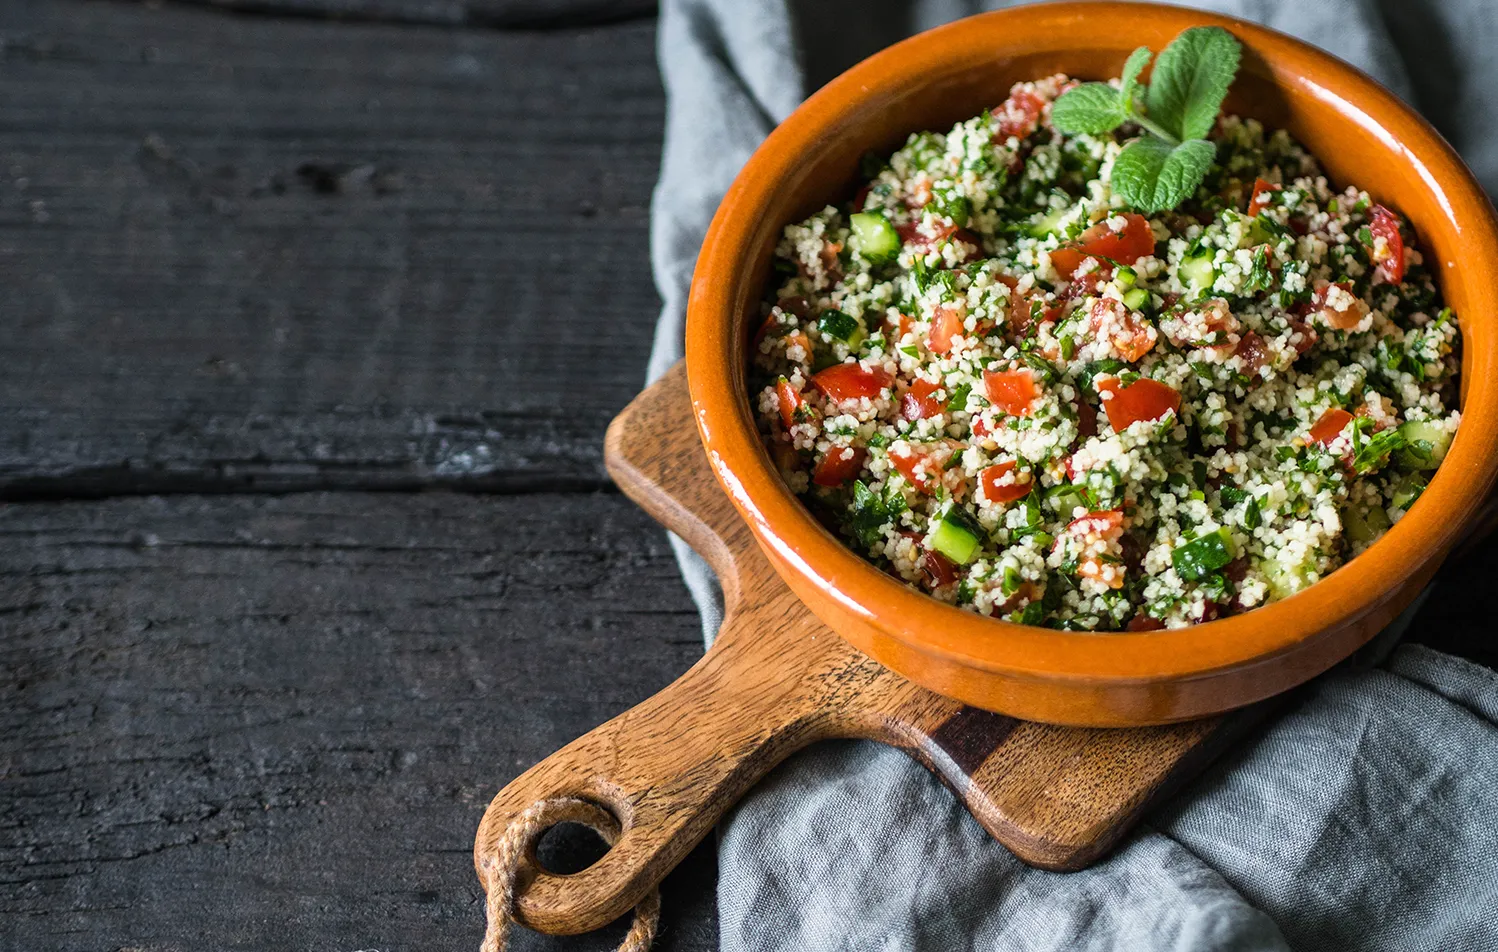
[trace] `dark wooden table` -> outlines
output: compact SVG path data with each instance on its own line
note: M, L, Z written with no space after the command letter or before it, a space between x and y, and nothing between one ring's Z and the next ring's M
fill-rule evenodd
M483 913L469 855L483 806L504 782L563 743L661 688L700 655L699 626L661 531L609 486L600 461L604 426L639 388L658 301L648 274L647 207L658 164L664 104L654 58L653 11L636 0L212 0L156 3L31 0L0 5L0 591L0 948L9 952L476 949ZM1493 663L1481 602L1498 550L1489 545L1452 572L1419 621L1420 639ZM667 883L662 950L714 949L714 857L706 846ZM619 933L562 941L528 938L523 948L606 949ZM589 843L569 838L547 848L557 866L585 863Z

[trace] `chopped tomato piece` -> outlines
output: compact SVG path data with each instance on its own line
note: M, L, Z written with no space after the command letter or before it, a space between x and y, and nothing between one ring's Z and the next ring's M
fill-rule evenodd
M1168 312L1160 321L1160 330L1176 347L1187 348L1207 347L1224 350L1233 346L1231 339L1242 327L1241 323L1233 314L1227 301L1221 298L1213 298L1189 308Z
M1368 312L1367 304L1353 293L1353 288L1351 282L1339 282L1319 285L1313 295L1312 308L1314 312L1318 312L1329 325L1337 329L1348 330L1355 328Z
M882 370L869 370L856 363L843 363L827 368L812 376L810 383L832 400L840 402L862 398L875 398L885 389L891 386L893 382L890 376Z
M1126 570L1118 562L1104 558L1110 545L1122 539L1124 514L1120 509L1090 512L1072 521L1064 530L1064 534L1074 539L1082 551L1078 561L1078 573L1101 582L1115 589L1123 587ZM1058 538L1056 545L1060 548L1066 541Z
M931 179L926 173L922 172L917 174L912 186L910 198L906 203L909 208L922 209L932 201Z
M1126 630L1132 632L1141 632L1161 630L1166 627L1164 622L1141 612L1134 615L1126 625Z
M1179 411L1182 396L1174 388L1149 378L1141 378L1126 386L1120 384L1116 378L1106 378L1097 381L1097 390L1104 396L1103 405L1111 425L1116 432L1120 432L1135 422L1158 420L1170 412Z
M1034 402L1039 395L1032 372L1026 367L1001 372L984 371L983 377L985 392L990 402L1010 415L1027 416L1032 412Z
M1080 439L1087 439L1096 435L1098 431L1097 424L1097 412L1090 402L1079 397L1076 404L1078 433Z
M938 218L933 221L929 231L920 230L921 218L916 219L894 228L904 244L911 245L918 250L927 251L937 248L949 240L960 241L972 247L963 257L963 263L981 257L983 253L982 239L975 233L968 229L959 227L949 220Z
M1371 210L1369 229L1374 240L1371 255L1376 265L1376 274L1388 283L1397 285L1402 283L1405 271L1404 244L1400 233L1398 217L1385 206L1376 203Z
M1007 460L986 468L980 474L980 482L985 498L991 502L1004 503L1015 501L1029 494L1033 486L1033 478L1029 472L1018 470L1016 461ZM1003 482L1012 473L1012 481Z
M999 611L1008 612L1034 601L1041 596L1041 592L1034 582L1025 579L1019 585L1014 592L1001 603L996 606Z
M841 486L858 473L868 452L862 447L842 447L834 446L818 460L812 475L812 482L819 486L830 487Z
M792 359L796 362L805 365L810 364L814 355L813 344L808 335L801 331L795 330L784 335L785 346L787 359ZM792 358L792 351L799 348L801 356L797 358Z
M917 565L934 587L942 587L954 584L958 581L959 577L956 564L939 552L932 550L925 550Z
M811 312L811 303L799 295L780 299L777 303L782 310L795 315L800 318L807 318Z
M1025 138L1036 130L1047 101L1031 89L1024 88L1023 84L1018 84L1011 89L1010 97L993 112L998 121L996 139L1001 141L1010 137Z
M1059 274L1070 279L1087 257L1105 258L1127 265L1154 253L1155 239L1148 220L1141 215L1129 213L1123 216L1125 223L1121 230L1115 232L1105 221L1090 227L1075 241L1050 253L1051 262Z
M1304 354L1314 346L1320 337L1313 327L1304 321L1293 316L1288 318L1288 323L1292 333L1290 343L1299 356Z
M886 319L885 325L888 329L890 345L895 346L913 329L913 320L905 314L899 314L897 319Z
M1235 356L1241 359L1245 372L1250 375L1257 375L1269 362L1269 354L1267 346L1263 338L1257 333L1253 331L1247 331L1240 339L1233 352Z
M966 228L960 228L953 236L954 240L961 242L972 249L966 251L959 263L963 264L980 259L984 257L984 248L982 240L977 234Z
M1025 337L1035 323L1045 324L1054 322L1060 318L1061 308L1054 304L1047 304L1043 302L1042 292L1037 289L1022 293L1017 290L1018 281L1007 275L997 275L996 279L1007 286L1011 291L1006 311L1006 322L1013 338L1017 340Z
M962 445L950 439L941 442L928 444L912 444L898 441L890 450L888 461L919 491L930 495L938 485L947 485L949 489L956 491L961 487L960 474L948 479L946 465L954 453L960 450Z
M1311 442L1324 446L1328 445L1336 439L1347 425L1353 419L1353 415L1344 409L1338 408L1329 408L1321 416L1309 431L1309 438Z
M1107 298L1097 298L1089 311L1089 325L1094 334L1106 336L1123 359L1132 363L1141 360L1154 346L1158 338L1158 331L1134 312L1129 310L1120 303Z
M930 418L939 414L945 409L945 403L932 395L942 389L941 385L932 383L923 379L917 379L901 398L901 416L908 421Z
M1282 186L1272 184L1260 178L1256 178L1251 196L1247 206L1247 215L1251 217L1257 216L1270 202L1272 193L1281 191Z
M933 454L906 444L896 444L889 455L890 462L917 490L928 493L940 482L941 463L933 458Z
M896 231L904 244L911 244L921 248L933 248L959 230L955 224L939 219L934 222L929 232L920 230L922 218L918 216L912 220L897 226Z
M786 429L790 429L798 420L798 416L804 419L806 412L812 408L807 407L801 393L794 389L786 378L781 377L776 384L776 391L780 416Z
M1099 293L1103 287L1113 279L1115 272L1114 265L1103 260L1096 266L1081 273L1080 269L1073 274L1070 281L1061 292L1061 300L1068 302L1079 301L1091 295Z
M1233 448L1238 448L1243 445L1241 431L1237 421L1231 419L1226 426L1225 437L1228 447Z
M776 315L772 314L766 317L756 332L751 344L751 353L758 353L760 345L766 337L770 335L777 327L778 323Z
M1069 280L1074 273L1078 270L1085 259L1086 255L1075 247L1063 246L1053 250L1050 254L1052 265L1061 277Z
M829 280L834 283L841 279L843 273L840 255L844 246L842 242L825 241L819 255L819 259Z
M951 351L953 338L965 334L963 308L945 305L938 308L932 320L931 328L928 334L928 347L933 353L946 354Z
M1252 563L1245 556L1239 556L1222 569L1224 576L1234 583L1241 583L1246 577Z
M1068 525L1066 531L1074 535L1096 534L1105 537L1116 538L1121 535L1121 529L1124 517L1122 510L1106 510L1104 511L1093 511L1075 519Z

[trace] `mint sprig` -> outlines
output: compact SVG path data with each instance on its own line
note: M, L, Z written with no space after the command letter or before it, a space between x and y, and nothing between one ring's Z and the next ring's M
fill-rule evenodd
M1145 134L1127 143L1114 163L1112 184L1115 192L1136 209L1151 214L1176 207L1195 193L1215 157L1215 146L1206 140L1239 66L1242 48L1231 34L1219 27L1194 27L1180 33L1156 59L1148 87L1137 80L1152 53L1146 46L1136 49L1125 63L1119 87L1097 82L1082 84L1059 97L1052 106L1052 123L1064 133L1103 135L1129 122L1139 126Z

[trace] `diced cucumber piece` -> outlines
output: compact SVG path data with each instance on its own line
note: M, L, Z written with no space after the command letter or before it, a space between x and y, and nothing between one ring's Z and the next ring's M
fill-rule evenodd
M1183 260L1179 268L1179 274L1182 281L1194 292L1201 293L1210 289L1216 281L1216 274L1209 254Z
M1276 232L1276 226L1272 225L1269 219L1255 216L1251 221L1246 231L1247 243L1244 247L1254 247L1259 245L1275 243L1279 236Z
M1137 283L1137 272L1132 268L1128 266L1119 266L1116 272L1114 280L1118 287L1126 289L1131 288Z
M1396 508L1407 510L1424 491L1427 485L1425 478L1417 472L1412 472L1404 475L1394 486L1391 493L1391 505Z
M1150 300L1150 292L1142 288L1132 288L1123 295L1123 302L1128 309L1132 311L1138 311Z
M1349 538L1356 542L1367 544L1373 541L1392 525L1382 506L1375 505L1365 510L1356 504L1346 507L1342 515L1343 525Z
M1178 575L1184 580L1195 581L1213 573L1229 564L1235 557L1234 545L1230 534L1224 526L1175 547L1172 553L1172 563Z
M1087 502L1078 488L1070 485L1063 485L1051 490L1047 497L1047 501L1059 517L1069 521L1073 518L1073 514L1077 508L1087 508Z
M1261 561L1256 561L1255 566L1263 575L1273 597L1277 599L1288 597L1306 588L1311 582L1312 567L1309 561L1287 565L1278 558L1266 558Z
M982 529L974 518L962 508L954 505L947 510L939 519L929 538L929 546L958 565L968 564L974 560L981 547Z
M1415 420L1402 423L1398 430L1406 443L1397 456L1397 461L1401 468L1408 470L1427 471L1436 469L1445 456L1451 441L1451 434L1443 427L1433 421Z
M1025 230L1027 235L1034 238L1042 238L1059 233L1062 229L1061 222L1067 210L1062 208L1041 213L1027 225Z
M1342 511L1342 529L1353 542L1372 542L1374 538L1374 529L1363 516L1362 509L1356 506L1349 506Z
M841 342L850 347L854 347L865 338L865 330L859 319L839 310L827 310L822 313L817 322L817 329L824 338Z
M1014 565L1006 565L1004 569L1001 585L1001 593L1007 597L1017 591L1022 581L1019 571Z
M882 212L857 212L850 216L851 240L854 250L871 262L880 263L890 260L898 254L901 245L900 236Z

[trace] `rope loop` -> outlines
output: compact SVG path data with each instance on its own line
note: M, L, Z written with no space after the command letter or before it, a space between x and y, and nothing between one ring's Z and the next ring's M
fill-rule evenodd
M519 874L527 858L527 853L542 833L559 823L576 822L593 828L611 847L621 834L617 820L601 807L580 799L562 797L538 801L515 817L499 839L493 856L485 859L487 928L480 952L506 952L515 915ZM661 894L655 888L636 907L630 928L619 948L619 952L648 952L658 927Z

